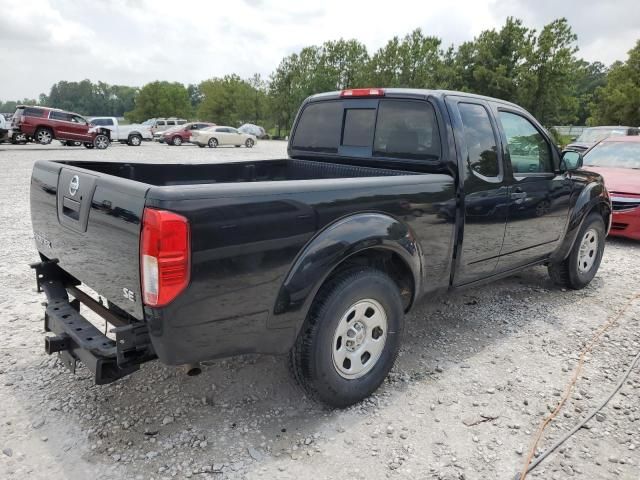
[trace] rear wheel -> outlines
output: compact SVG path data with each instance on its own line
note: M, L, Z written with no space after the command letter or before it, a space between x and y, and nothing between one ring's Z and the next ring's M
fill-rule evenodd
M334 407L345 407L364 399L376 390L390 371L398 354L404 318L401 296L397 286L385 273L369 268L345 271L329 280L320 290L307 317L297 340L289 354L289 364L294 377L310 396Z
M47 145L51 143L54 137L52 132L49 128L41 127L36 130L35 134L35 138L37 142L43 145Z
M246 140L245 145L247 148L251 148L253 147L255 142L253 141L254 140L250 138Z
M575 242L568 256L564 261L551 263L548 267L549 275L556 284L573 289L581 289L588 285L596 274L602 259L605 243L605 227L603 218L595 211L586 218L578 234Z
M181 146L183 142L182 143L182 138L179 136L174 136L172 140L172 144L175 146Z
M134 134L128 137L128 145L133 146L140 146L142 142L142 138L139 134Z
M13 135L11 141L14 144L22 144L27 142L27 136L23 133L20 132Z
M211 148L215 148L218 146L218 142L216 138L210 138L208 142L208 146Z

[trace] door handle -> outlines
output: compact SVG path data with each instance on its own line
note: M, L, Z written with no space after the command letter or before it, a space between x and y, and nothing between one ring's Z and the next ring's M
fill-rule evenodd
M523 191L524 190L520 187L515 187L512 191L510 195L511 199L521 200L525 199L527 197L527 193Z

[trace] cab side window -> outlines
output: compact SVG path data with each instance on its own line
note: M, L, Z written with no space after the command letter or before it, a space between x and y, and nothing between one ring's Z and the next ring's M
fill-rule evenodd
M499 117L507 139L509 155L514 175L532 173L551 173L554 171L552 163L551 150L550 146L543 136L529 120L517 114L500 110Z
M477 174L486 177L498 177L500 173L499 162L497 152L497 143L487 110L481 104L461 103L458 106L463 125L465 142L467 146L467 150L468 154L467 163L470 169Z

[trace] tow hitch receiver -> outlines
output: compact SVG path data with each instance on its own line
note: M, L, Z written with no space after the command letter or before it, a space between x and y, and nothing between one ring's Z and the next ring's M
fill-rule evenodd
M45 261L31 266L36 270L38 291L44 291L47 297L47 304L44 320L45 331L56 334L45 338L45 350L47 354L58 353L60 360L70 370L74 372L78 360L94 373L94 382L99 385L110 383L139 369L140 364L156 358L149 340L147 328L144 322L134 322L118 316L83 292L77 289L78 282L59 268L55 261ZM79 313L80 302L100 315L111 323L117 323L116 334L117 342L105 335ZM76 298L70 302L68 291Z

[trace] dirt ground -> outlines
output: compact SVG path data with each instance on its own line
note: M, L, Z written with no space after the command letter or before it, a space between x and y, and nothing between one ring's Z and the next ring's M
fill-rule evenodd
M248 158L278 158L286 155L285 143L263 142L253 149L204 149L147 144L137 148L116 145L103 152L81 148L0 145L0 333L0 479L156 479L175 478L220 479L512 479L519 472L538 424L555 407L575 365L581 348L601 324L640 288L640 243L609 239L601 269L591 285L582 291L563 291L552 284L544 267L536 268L493 284L433 299L416 307L407 318L404 345L392 374L373 397L347 410L329 410L306 399L288 375L284 358L249 356L208 362L200 376L192 377L157 362L145 364L139 372L108 386L94 386L84 366L73 376L43 350L43 294L36 294L34 276L27 264L37 260L29 218L28 188L31 169L37 159L82 159L193 162ZM529 475L532 479L640 479L640 366L604 410ZM539 449L543 451L606 397L640 349L640 301L611 328L590 356L567 405L547 430Z

